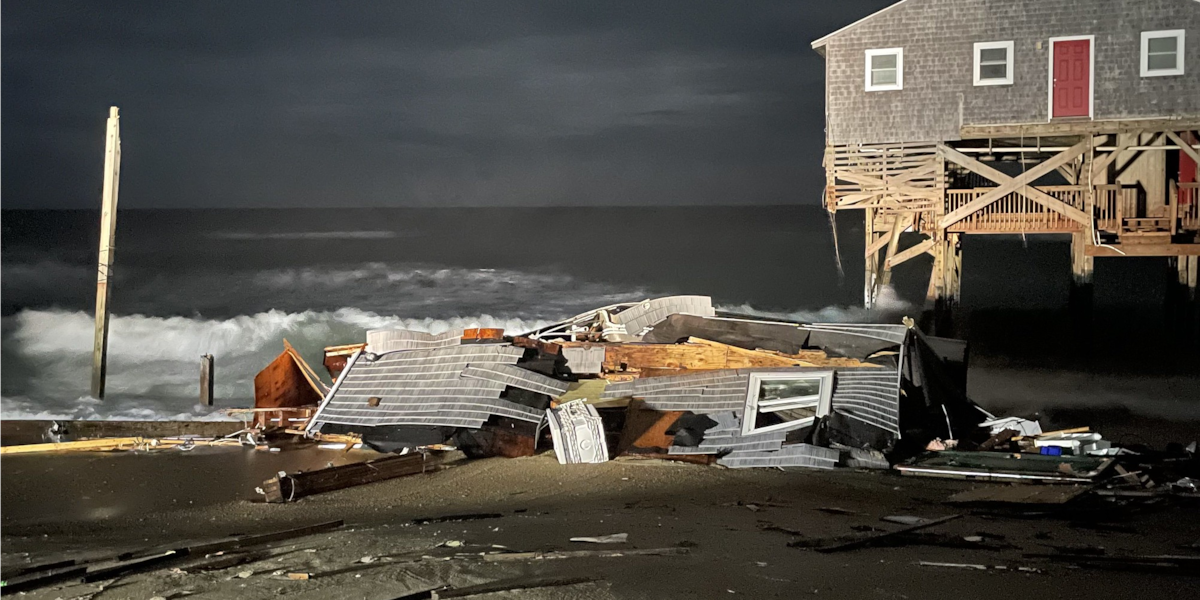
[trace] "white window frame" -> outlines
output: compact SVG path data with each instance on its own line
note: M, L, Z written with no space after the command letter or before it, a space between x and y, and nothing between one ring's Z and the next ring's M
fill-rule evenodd
M1008 85L1013 84L1014 50L1014 41L998 41L996 42L980 42L974 43L974 73L973 77L975 86ZM981 79L981 51L987 49L1006 49L1006 77L1002 79L995 78L991 79Z
M1141 77L1176 76L1185 74L1185 30L1181 29L1168 30L1146 31L1141 32L1140 59L1140 73ZM1149 43L1150 39L1168 38L1173 37L1177 40L1176 51L1176 66L1171 69L1160 69L1150 70L1149 65Z
M865 51L865 91L882 91L903 90L903 48L885 48L883 49L869 49ZM872 85L872 67L871 65L873 56L896 55L896 81L894 84Z
M834 371L815 371L813 372L785 372L751 373L749 377L749 383L742 421L742 435L748 435L774 431L797 429L811 425L819 417L828 415L831 410L831 402L834 383ZM816 379L821 381L821 386L817 401L815 416L757 428L754 425L758 412L758 395L763 381L792 380L798 379ZM777 407L781 401L775 401L773 402Z

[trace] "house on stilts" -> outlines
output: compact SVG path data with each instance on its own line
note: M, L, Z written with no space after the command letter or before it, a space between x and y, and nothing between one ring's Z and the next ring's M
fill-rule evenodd
M960 236L978 234L1070 234L1074 309L1090 309L1093 262L1096 257L1155 256L1172 260L1176 284L1172 294L1194 318L1200 250L1200 194L1197 173L1200 152L1200 1L1180 0L903 0L811 43L826 60L826 205L829 211L860 210L865 214L865 304L873 305L896 265L927 252L934 260L927 294L935 309L934 332L945 334L960 296L963 261ZM902 249L901 232L919 232L924 240Z

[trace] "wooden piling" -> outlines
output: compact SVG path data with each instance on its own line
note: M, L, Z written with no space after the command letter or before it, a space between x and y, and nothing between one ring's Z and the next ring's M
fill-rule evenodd
M200 367L200 404L207 406L213 406L214 360L213 354L206 354L201 356Z
M107 305L110 294L108 283L113 257L119 182L120 156L119 108L112 106L107 122L105 157L102 194L101 231L99 246L92 378L91 383L91 396L102 400L105 392L109 317Z
M1086 249L1090 244L1091 235L1087 232L1072 233L1071 252L1072 280L1069 290L1068 307L1072 338L1075 345L1075 351L1082 356L1086 356L1090 351L1092 344L1093 305L1094 299L1093 285L1094 257L1088 255Z

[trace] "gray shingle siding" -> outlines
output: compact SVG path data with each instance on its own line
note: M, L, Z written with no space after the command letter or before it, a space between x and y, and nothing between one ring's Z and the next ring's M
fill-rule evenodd
M1200 2L1193 0L911 0L829 38L825 47L826 64L827 141L830 145L959 139L960 125L1008 124L1045 122L1048 117L1049 37L1095 35L1095 62L1094 119L1200 116ZM1143 30L1185 29L1185 75L1143 78L1140 74L1140 35ZM1014 40L1014 84L976 87L973 82L973 43ZM864 91L865 49L903 47L903 90L872 92Z

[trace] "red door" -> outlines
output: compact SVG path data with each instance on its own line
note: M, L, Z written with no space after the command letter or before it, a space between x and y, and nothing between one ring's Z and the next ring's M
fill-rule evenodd
M1053 43L1053 68L1052 117L1090 117L1090 40L1058 41Z

